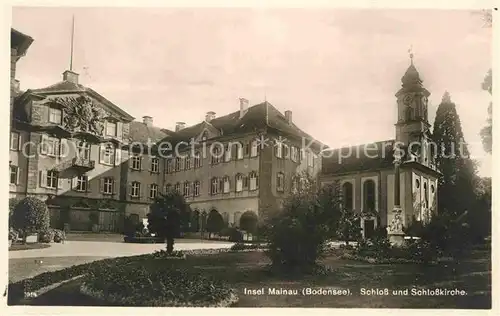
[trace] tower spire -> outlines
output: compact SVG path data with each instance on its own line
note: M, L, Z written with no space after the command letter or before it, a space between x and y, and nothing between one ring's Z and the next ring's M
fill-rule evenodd
M413 51L413 47L411 44L410 47L408 51L410 59L411 66L412 64L413 66L413 58L414 56Z
M72 23L71 38L71 43L70 60L70 65L69 70L72 71L73 63L73 58L74 40L74 36L75 22L75 18L73 13L72 19Z

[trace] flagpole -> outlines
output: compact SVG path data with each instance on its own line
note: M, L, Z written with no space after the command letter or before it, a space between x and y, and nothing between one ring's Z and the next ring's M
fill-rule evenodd
M71 44L70 61L70 71L72 71L73 63L73 56L74 42L74 38L75 20L74 15L73 15L72 19L72 23L71 40Z

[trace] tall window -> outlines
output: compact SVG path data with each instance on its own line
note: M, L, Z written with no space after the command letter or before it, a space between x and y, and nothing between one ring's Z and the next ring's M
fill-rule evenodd
M215 146L211 148L212 160L212 164L216 164L220 162L221 162L222 158L222 151L220 147L221 146Z
M158 193L158 185L156 184L151 184L150 187L149 197L152 199L156 198L156 197Z
M229 162L231 159L232 151L231 144L228 144L224 153L224 160L225 162Z
M424 208L428 208L429 206L428 189L427 184L428 183L424 182L424 199L425 205L424 203Z
M250 181L249 185L249 189L252 190L256 190L258 187L258 178L256 173L255 172L251 172L249 176Z
M159 159L156 157L152 157L151 160L151 172L157 173L159 170Z
M345 182L342 187L343 199L344 207L347 209L352 210L353 208L353 187L352 183L348 182Z
M82 141L79 141L77 144L77 153L79 158L84 159L89 159L90 157L90 144L86 142Z
M307 163L309 167L314 167L314 154L310 151L308 151L307 154Z
M175 160L175 171L181 171L181 161L182 161L181 157L176 157Z
M180 193L181 191L181 184L178 182L177 182L174 187L175 192Z
M191 194L191 183L186 181L184 184L184 188L183 193L185 197L189 197Z
M20 141L19 143L20 135L18 132L11 132L10 137L10 149L13 150L19 150L20 146Z
M188 154L185 158L185 170L187 170L191 169L191 158Z
M53 108L49 108L49 121L50 123L61 124L62 122L62 111L61 109Z
M200 194L200 181L195 181L193 185L194 194L192 195L196 196L199 196Z
M174 171L174 160L171 158L170 158L166 160L166 169L167 173L173 173Z
M298 158L298 148L294 146L292 146L291 149L291 159L293 162L297 162Z
M194 167L197 168L198 168L202 166L202 162L200 153L198 152L196 152L194 158Z
M293 177L291 187L291 192L294 193L298 192L298 191L300 187L300 177L296 175L296 176Z
M364 205L364 207L365 211L375 211L375 182L372 180L366 180L363 185Z
M41 153L44 154L51 156L59 156L60 154L60 140L57 138L45 136L42 136Z
M282 158L283 156L283 144L281 143L277 143L275 148L275 154L277 158Z
M106 125L106 136L116 136L117 134L117 124L113 122L107 122Z
M83 192L87 191L88 185L88 177L84 175L79 175L81 176L77 176L75 190L78 191Z
M254 139L251 143L251 149L250 156L252 157L256 157L258 154L258 142L255 140Z
M165 187L165 192L169 192L172 188L172 185L170 184L166 184Z
M282 192L284 191L284 186L285 188L284 181L284 174L281 172L280 171L277 175L277 187L276 185L277 191Z
M243 176L241 174L237 174L235 178L235 191L237 192L241 192L243 189Z
M141 184L139 182L135 181L136 182L132 182L131 187L131 194L130 192L131 197L136 198L138 198L140 195L140 188Z
M130 159L131 159L131 169L136 170L140 170L141 168L141 162L142 160L140 155L138 154L133 154Z
M19 168L16 166L10 166L10 184L18 185L18 176Z
M103 188L102 192L105 194L113 194L113 188L114 182L113 178L109 177L107 177L103 179Z
M229 193L230 191L230 180L228 176L225 176L223 179L223 193Z
M243 151L243 146L242 144L238 142L236 146L237 147L236 150L237 150L236 159L243 159L244 152Z
M213 196L213 194L217 194L218 192L219 186L219 182L217 178L212 178L211 182L210 191L210 192Z
M114 164L115 156L115 149L113 145L111 144L104 144L106 145L101 145L101 157L100 162L103 164L112 165Z

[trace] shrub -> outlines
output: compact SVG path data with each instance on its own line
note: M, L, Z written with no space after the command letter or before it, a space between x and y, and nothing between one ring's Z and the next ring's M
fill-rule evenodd
M169 189L164 195L162 194L158 195L150 206L150 213L147 215L148 219L148 231L155 234L155 236L166 240L167 248L167 252L171 253L173 251L174 243L174 238L178 238L180 236L181 224L181 218L184 217L184 213L188 211L188 206L185 201L184 197L177 192Z
M61 230L57 229L53 229L54 235L53 241L57 243L59 243L65 240L66 238L65 232Z
M236 242L244 241L243 240L243 233L236 228L232 227L225 227L227 228L223 228L220 232L220 236L227 236L229 237L229 241Z
M361 232L360 219L359 215L354 210L348 209L344 209L341 213L337 228L337 238L342 241L344 241L348 246L349 241L358 240L361 238Z
M9 240L15 241L18 238L19 234L16 230L11 227L10 229L9 227Z
M257 244L247 244L240 242L236 243L229 249L232 251L251 250L263 249L267 249L267 247L263 245Z
M285 272L311 272L316 265L316 260L326 251L326 242L335 235L334 225L329 222L335 213L340 212L340 205L332 204L326 207L324 201L330 201L336 198L338 191L334 189L328 190L316 190L313 181L308 178L304 178L302 187L295 193L290 195L284 200L282 210L271 216L269 220L269 227L266 232L269 248L267 254L271 259L273 267Z
M38 232L38 241L42 243L49 243L53 242L55 237L55 233L54 230L50 229L46 229Z
M49 226L50 219L47 206L42 200L32 197L26 197L19 202L15 207L12 219L13 227L17 229L22 229L24 232L29 233L48 230Z
M257 228L258 218L256 214L254 212L250 211L246 211L241 215L240 220L240 228L245 231L249 233L253 234L256 232Z

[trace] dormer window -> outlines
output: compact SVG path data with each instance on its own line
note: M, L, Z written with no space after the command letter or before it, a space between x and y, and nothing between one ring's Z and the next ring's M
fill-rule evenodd
M49 122L51 123L58 124L62 124L62 111L61 109L49 107Z
M106 136L116 136L117 134L117 127L116 123L107 121L109 122L106 123Z

